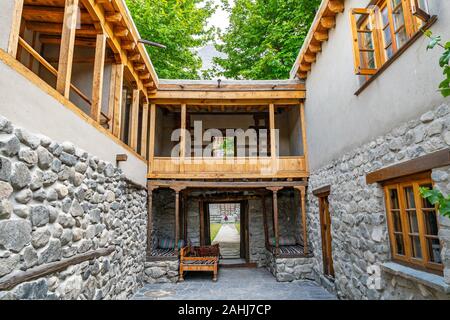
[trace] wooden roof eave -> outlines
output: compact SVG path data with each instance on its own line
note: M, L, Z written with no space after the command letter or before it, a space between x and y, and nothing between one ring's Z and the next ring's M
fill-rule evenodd
M308 73L311 69L311 64L315 62L315 57L321 50L321 43L328 40L328 30L329 30L335 27L335 16L344 11L344 4L345 0L323 0L318 10L311 26L290 73L290 79L300 78L301 79L306 79Z

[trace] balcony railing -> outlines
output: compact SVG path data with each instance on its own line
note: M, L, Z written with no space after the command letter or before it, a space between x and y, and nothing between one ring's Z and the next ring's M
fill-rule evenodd
M267 157L244 157L222 158L186 158L154 157L149 166L148 178L177 178L194 179L217 178L299 178L308 176L308 174L304 156L288 156L275 158Z

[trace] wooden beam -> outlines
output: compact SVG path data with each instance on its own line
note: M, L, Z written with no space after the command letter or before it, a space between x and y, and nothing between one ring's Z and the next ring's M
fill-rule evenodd
M73 8L79 8L79 0L65 0L65 6L63 24L63 28L61 38L57 79L56 86L56 90L69 100L70 91L73 57L75 39L77 20L77 16L78 10Z
M26 25L27 29L44 34L61 35L62 31L63 24L59 23L38 22L28 21L27 20ZM95 29L93 25L81 25L76 31L76 36L80 37L87 36L96 36L100 32Z
M147 192L148 196L147 201L147 256L151 256L151 254L153 247L153 192L156 188L149 185L147 187Z
M326 17L322 17L320 21L321 26L326 29L330 29L334 28L336 24L336 20L334 16L330 16Z
M129 125L130 123L129 136L129 144L132 149L136 151L137 151L138 139L138 126L139 110L140 94L139 90L135 89L133 91L132 98L131 115Z
M328 9L332 12L337 14L338 13L342 13L344 10L344 4L342 0L329 0L328 3Z
M121 27L115 27L114 30L114 34L118 37L127 37L129 33L129 30L127 28Z
M123 17L122 18L122 14L118 13L112 13L110 14L106 14L105 17L106 21L114 23L118 23L122 21Z
M302 62L300 65L299 70L303 72L307 72L311 70L311 65L310 63Z
M110 96L109 107L113 114L112 127L112 134L118 138L120 138L121 127L122 121L122 96L123 78L124 64L114 64L113 67L111 77Z
M147 153L148 147L147 149L148 137L148 119L149 115L148 113L149 109L149 105L146 101L143 105L142 116L142 120L141 141L141 151L140 149L141 156L147 159Z
M314 33L314 37L317 41L322 42L327 41L328 39L328 33L326 32L321 32L317 31Z
M135 61L139 61L141 59L141 55L139 54L134 54L133 56L132 54L129 58L129 60L133 62Z
M135 49L136 47L136 43L133 41L123 41L122 40L121 45L124 50L131 51Z
M180 137L180 172L183 173L184 171L184 160L186 153L186 128L187 110L186 104L182 104L181 107L181 119L180 130L181 128Z
M14 4L11 21L12 21L9 38L7 53L16 58L17 54L19 40L22 17L23 6L24 0L14 0Z
M95 54L95 58L93 74L92 95L91 117L97 122L100 122L101 111L102 107L103 81L105 60L106 48L106 38L107 38L105 34L99 34L97 36Z
M115 246L109 246L111 247L97 249L76 255L72 257L49 263L44 264L28 269L25 271L17 270L0 278L0 290L9 290L21 283L45 277L45 276L62 271L70 266L79 264L85 261L92 260L96 258L112 254L115 250Z
M149 180L149 183L154 186L170 188L174 186L180 186L188 188L201 188L210 189L214 188L225 189L265 189L269 187L278 187L282 188L284 187L305 186L308 184L304 181L238 181L200 181L166 180Z
M321 47L320 42L318 45L314 44L310 44L308 48L309 48L309 51L313 52L311 53L316 53L321 52Z
M312 63L316 61L316 55L314 54L305 54L304 57L304 61L308 63ZM311 67L312 66L308 67L311 68Z
M174 233L175 231L175 238L174 236L175 242L175 256L178 256L178 252L179 250L178 246L179 238L179 232L180 228L179 224L180 206L180 199L179 192L183 189L176 188L172 189L175 191L175 228Z
M410 175L432 170L432 169L446 166L450 165L450 147L442 150L431 153L427 155L422 156L412 160L407 161L384 168L370 173L366 175L366 180L367 184L371 184L377 182L381 182Z
M177 99L181 100L185 99L187 100L191 99L204 100L259 100L286 99L305 99L305 91L229 91L225 92L215 91L181 91L183 90L175 91L162 91L158 90L155 94L149 95L149 99ZM223 104L227 104L224 101Z
M62 41L62 38L58 35L48 35L42 34L39 36L39 40L42 44L46 44L61 45ZM74 43L75 46L95 48L96 44L96 40L89 38L80 38L76 37Z
M275 165L277 157L276 150L276 141L275 120L275 111L274 104L270 104L269 107L269 114L270 144L270 148L271 154L272 164Z
M305 158L305 168L306 172L309 172L309 163L308 154L307 133L306 126L305 111L305 107L304 103L300 103L299 108L300 117L301 129L302 138L303 150L303 154Z
M306 188L303 186L299 187L293 187L298 190L300 195L300 206L301 210L302 232L304 251L304 255L307 256L309 253L307 237L307 225L306 216L307 218L306 209Z
M156 122L156 105L151 103L150 108L150 122L149 129L150 127L149 148L149 157L148 161L149 165L149 173L153 172L153 166L155 147L155 142Z
M271 191L272 191L273 200L272 198L273 212L274 224L273 229L274 227L275 243L275 253L278 255L280 253L279 246L279 234L278 205L278 197L277 195L278 191L282 189L283 188L277 187L274 187L270 188L266 188Z
M263 212L263 223L264 227L265 243L266 248L269 248L270 242L268 228L268 223L266 205L266 197L267 196L263 195L261 197Z

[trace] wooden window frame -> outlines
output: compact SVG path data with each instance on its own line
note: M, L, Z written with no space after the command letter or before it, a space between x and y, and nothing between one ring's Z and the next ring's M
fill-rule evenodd
M379 0L371 2L369 6L365 8L354 8L350 10L350 19L353 41L353 48L355 72L356 75L362 75L366 76L366 82L370 81L370 79L382 70L384 65L396 57L403 47L407 46L410 40L414 38L424 26L417 21L416 16L424 21L426 27L432 17L418 6L418 0L400 0L398 4L393 8L392 0ZM375 53L375 69L362 68L361 59L361 45L359 41L358 35L361 31L358 26L362 23L356 20L355 15L367 15L372 27L371 31ZM384 37L385 37L381 12L383 8L388 8L388 15L391 38L392 53L391 57L387 57ZM403 25L395 27L393 12L399 10L403 11ZM397 36L404 28L407 40L399 47ZM412 7L416 8L416 15L413 12ZM423 20L426 18L425 14L428 15L428 20Z
M331 216L329 210L329 202L328 198L330 193L330 185L316 190L312 192L318 198L319 206L319 219L320 223L321 243L322 253L323 271L324 275L331 279L335 279L334 262L333 264L332 249L331 224ZM324 227L325 225L329 227L325 231Z
M439 239L438 236L426 235L425 214L422 204L422 199L419 193L419 186L426 184L433 185L430 171L422 173L387 181L383 183L386 206L386 212L392 259L397 262L416 268L442 275L443 271L443 264L428 261L430 254L426 238L431 238ZM418 226L418 231L417 235L420 240L420 245L422 258L416 258L412 256L411 230L410 219L409 221L405 200L405 188L412 187L414 196L415 208ZM401 231L394 231L394 223L392 213L394 210L398 210L400 214ZM399 204L399 209L393 209L389 192L391 190L396 190ZM395 233L402 235L404 251L404 255L398 254L396 238ZM437 207L434 209L437 218L439 214ZM439 231L439 223L437 223L437 228Z

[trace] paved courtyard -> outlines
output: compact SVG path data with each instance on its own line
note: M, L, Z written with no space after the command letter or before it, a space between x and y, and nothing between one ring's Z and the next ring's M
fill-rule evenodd
M188 273L182 283L147 284L136 293L133 299L142 300L253 300L325 300L336 299L335 296L329 293L323 288L311 281L298 281L287 283L283 283L277 282L273 276L264 268L253 269L245 268L222 268L219 272L219 280L215 283L211 281L212 277L210 273L205 272Z

